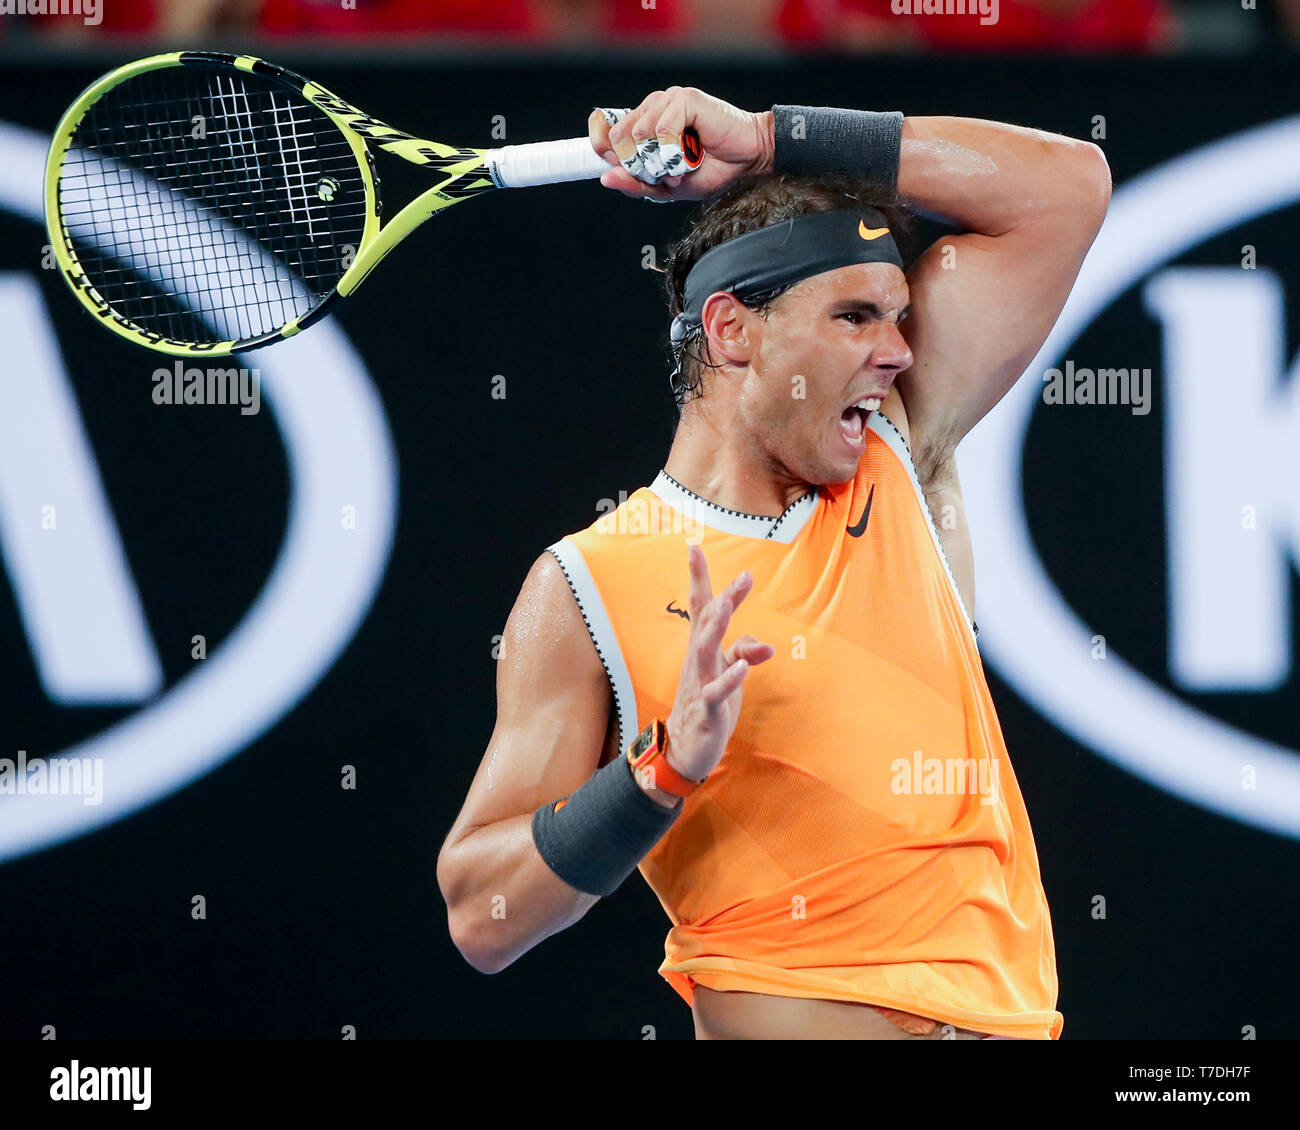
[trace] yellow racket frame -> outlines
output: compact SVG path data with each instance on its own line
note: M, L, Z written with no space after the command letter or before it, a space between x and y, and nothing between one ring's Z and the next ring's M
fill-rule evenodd
M460 148L417 138L370 117L323 87L284 68L249 55L191 51L159 54L124 65L93 82L64 113L54 134L45 169L45 219L51 245L62 276L82 305L108 328L136 345L175 356L221 356L291 337L320 317L335 298L351 294L394 246L436 213L466 198L496 187L484 162L487 150ZM86 277L59 209L59 181L65 157L77 127L87 111L109 91L127 80L149 71L188 65L225 66L269 77L294 90L326 114L343 133L357 160L365 188L366 208L362 236L354 258L332 292L310 310L276 331L237 341L197 343L169 339L141 327L112 310ZM407 204L382 229L377 187L368 144L417 164L434 168L443 179Z

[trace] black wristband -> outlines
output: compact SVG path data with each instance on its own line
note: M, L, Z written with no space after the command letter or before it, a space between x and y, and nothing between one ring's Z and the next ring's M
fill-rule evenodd
M626 756L621 756L593 774L556 813L554 801L545 803L534 812L531 825L534 844L545 863L566 883L584 893L605 896L616 890L675 821L683 806L680 801L670 809L657 803L638 786Z
M772 109L774 124L774 172L808 175L856 176L892 190L897 184L903 115L900 111L879 112L794 105L774 105Z

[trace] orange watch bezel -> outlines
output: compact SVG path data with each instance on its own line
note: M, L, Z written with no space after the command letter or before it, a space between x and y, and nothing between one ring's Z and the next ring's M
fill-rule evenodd
M652 775L655 789L682 798L691 795L704 781L691 781L678 773L666 759L668 741L665 721L656 718L641 731L628 749L627 756L634 774L641 770L646 770Z

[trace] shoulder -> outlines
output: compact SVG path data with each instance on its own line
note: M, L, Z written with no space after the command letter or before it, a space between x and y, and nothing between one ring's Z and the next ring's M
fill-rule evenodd
M597 658L592 649L585 616L575 596L569 574L549 547L537 556L525 577L508 618L505 633L505 644L513 650L533 655L539 645L547 652L560 657L579 668L589 669ZM601 669L596 661L595 670Z

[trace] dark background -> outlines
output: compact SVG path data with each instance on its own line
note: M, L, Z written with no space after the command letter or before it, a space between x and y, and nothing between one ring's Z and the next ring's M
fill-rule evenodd
M690 1038L691 1012L657 974L668 920L639 875L567 930L494 977L472 971L451 944L433 866L494 726L494 643L529 565L552 541L593 521L598 501L648 483L665 458L674 423L663 357L667 323L655 273L641 268L644 244L662 245L686 220L685 208L652 208L588 183L493 195L455 207L401 247L335 315L366 360L386 407L399 456L400 514L390 568L370 614L338 664L282 722L219 770L144 812L70 843L0 865L0 1037L35 1038L48 1023L63 1037L335 1038L350 1023L360 1038L465 1037L584 1038ZM1296 1037L1299 994L1290 963L1298 919L1293 902L1300 845L1180 802L1108 764L1037 716L990 670L990 683L1032 822L1056 935L1065 1038L1236 1039L1252 1024L1261 1038ZM1105 149L1116 184L1206 141L1284 116L1300 103L1300 77L1291 59L773 59L727 63L643 58L349 63L273 55L395 126L441 140L486 146L494 115L505 114L510 143L579 134L592 104L636 105L650 89L693 84L750 110L785 101L1000 119L1084 138L1105 114ZM145 375L161 362L95 327L39 258L44 232L0 211L0 269L39 276L169 682L190 669L190 636L206 631L211 652L256 596L277 552L286 510L287 470L270 412L250 421L220 409L162 409L149 401ZM1036 543L1066 600L1106 627L1110 646L1166 686L1159 399L1150 417L1039 412L1029 434L1026 504ZM51 754L122 716L122 710L58 708L43 696L8 584L0 588L0 756ZM50 61L0 67L3 119L48 132L81 87L128 55L74 67ZM1160 364L1158 328L1129 294L1093 325L1073 353L1082 360L1100 343L1117 364ZM1274 695L1205 697L1204 708L1293 748L1300 740L1293 684ZM1250 235L1290 288L1296 281L1294 211L1257 220ZM1237 262L1242 240L1231 232L1184 261ZM381 157L390 214L407 176ZM338 788L343 763L358 766L357 791ZM207 896L208 920L191 921L190 897ZM507 399L491 399L492 375L507 377ZM1096 894L1109 903L1105 922L1089 915Z

